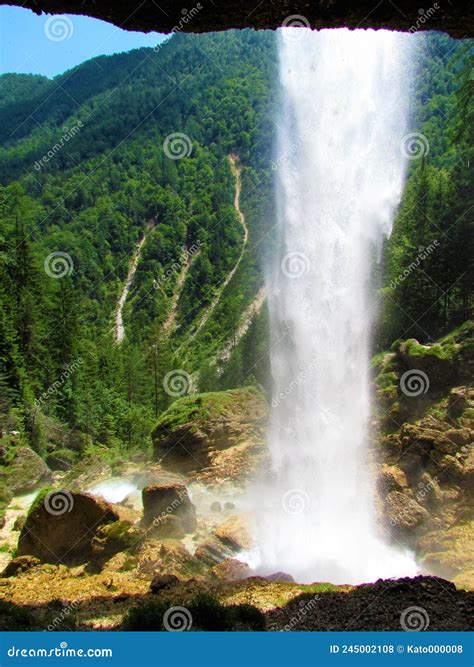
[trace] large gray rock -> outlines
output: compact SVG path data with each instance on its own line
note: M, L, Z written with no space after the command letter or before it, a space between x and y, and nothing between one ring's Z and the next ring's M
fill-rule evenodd
M159 528L161 524L165 525L169 521L169 517L172 516L179 519L183 528L187 532L191 532L195 530L197 524L195 508L190 499L186 486L176 483L161 484L145 487L142 492L143 506L143 521L146 526L153 524L154 527Z

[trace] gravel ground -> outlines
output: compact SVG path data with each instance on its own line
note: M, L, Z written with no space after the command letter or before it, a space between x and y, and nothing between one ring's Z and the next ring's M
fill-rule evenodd
M395 580L379 580L373 584L362 585L349 592L327 592L316 594L303 594L294 599L285 606L268 612L267 616L268 630L321 631L386 631L415 630L442 631L466 631L474 629L474 593L457 590L454 584L440 578L419 576L415 578L406 578Z

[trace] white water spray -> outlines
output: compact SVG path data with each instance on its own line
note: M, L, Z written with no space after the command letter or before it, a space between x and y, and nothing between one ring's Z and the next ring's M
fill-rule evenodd
M385 235L389 235L396 207L401 197L406 165L400 143L406 133L407 79L403 57L407 46L407 36L388 32L333 30L318 32L296 28L279 31L280 75L283 96L279 130L279 145L273 168L277 170L279 244L267 280L272 333L271 352L273 383L272 414L269 441L274 469L259 516L261 571L286 571L299 581L330 581L336 583L358 583L384 577L416 574L416 566L410 555L390 548L376 533L370 477L366 470L365 450L370 404L368 369L371 316L370 279L372 263Z

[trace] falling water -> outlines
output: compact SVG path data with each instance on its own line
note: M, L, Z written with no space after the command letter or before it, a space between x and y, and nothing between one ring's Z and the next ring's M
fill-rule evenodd
M273 469L259 517L261 570L286 570L298 581L324 581L356 583L377 578L415 574L416 566L410 555L390 548L376 532L370 478L366 469L367 424L370 412L368 365L373 298L370 291L370 272L384 237L390 233L395 210L403 189L405 163L401 141L406 133L406 105L408 94L406 67L407 37L388 32L333 30L318 32L294 28L279 31L279 47L282 96L278 148L273 167L277 171L278 249L273 258L267 281L272 332L271 359L273 382L272 414L269 437Z

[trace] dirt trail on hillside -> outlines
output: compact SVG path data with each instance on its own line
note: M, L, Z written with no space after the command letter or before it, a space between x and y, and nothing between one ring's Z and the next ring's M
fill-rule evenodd
M142 248L146 240L148 235L154 227L154 223L152 221L147 224L147 229L142 237L136 246L131 259L126 279L119 299L117 305L115 316L114 336L116 344L120 345L123 341L125 334L125 330L123 320L123 309L134 278L135 273L140 259Z
M218 304L227 286L230 282L235 274L240 264L248 242L249 233L245 218L240 208L241 180L241 169L238 164L238 157L233 154L228 156L232 172L235 178L235 187L234 206L237 212L244 233L241 251L237 260L234 266L222 283L218 293L205 310L203 316L194 333L190 335L187 343L191 342L200 332L206 325Z

